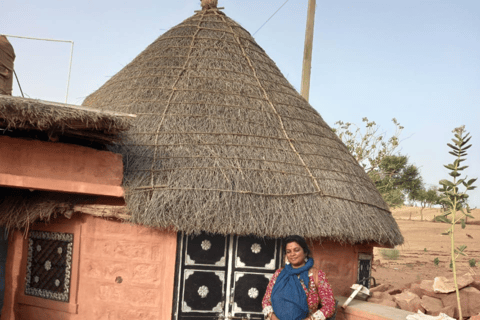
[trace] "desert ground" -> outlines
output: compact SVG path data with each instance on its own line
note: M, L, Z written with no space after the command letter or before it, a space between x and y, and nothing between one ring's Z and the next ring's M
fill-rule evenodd
M376 280L377 284L388 283L400 288L410 283L422 280L432 280L437 276L453 277L450 267L450 236L442 234L449 228L449 224L433 222L434 216L442 214L440 209L430 208L423 209L423 221L421 221L420 208L416 207L403 207L392 211L393 215L396 220L405 239L404 244L395 248L399 252L387 252L391 249L374 248L373 276ZM471 211L475 220L468 219L466 228L462 229L460 225L456 225L455 234L456 246L466 245L466 256L460 256L457 260L457 276L467 273L480 274L480 209L476 209ZM476 267L470 267L469 259L476 259ZM438 265L433 264L436 257L439 261ZM397 259L391 259L389 255L393 258L398 253Z

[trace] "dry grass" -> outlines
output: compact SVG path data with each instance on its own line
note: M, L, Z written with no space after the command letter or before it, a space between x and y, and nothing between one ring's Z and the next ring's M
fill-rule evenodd
M123 143L110 149L123 154L125 167L124 185L127 191L126 200L133 222L154 227L170 227L190 233L204 231L223 234L250 234L275 237L298 234L311 238L327 238L350 243L372 241L392 245L401 244L404 240L387 206L371 181L323 119L298 93L248 32L217 9L201 11L163 34L122 70L84 101L84 105L102 109L112 105L114 111L137 114L138 118Z
M0 95L0 130L31 130L47 132L49 136L70 136L105 143L109 143L119 140L119 133L126 130L131 126L134 116L125 114L121 114L108 111L102 111L83 107L23 98L4 95Z
M6 228L7 230L24 228L28 230L29 226L34 222L39 220L48 222L51 218L57 215L63 215L70 216L73 212L74 204L92 201L96 198L89 196L40 191L31 191L22 189L4 188L0 187L0 225Z

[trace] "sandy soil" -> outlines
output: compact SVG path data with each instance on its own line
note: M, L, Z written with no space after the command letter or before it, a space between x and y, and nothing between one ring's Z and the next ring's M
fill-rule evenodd
M440 235L447 230L449 225L444 223L432 222L434 216L440 214L440 209L427 209L423 210L424 221L421 221L420 208L410 207L405 207L393 211L393 215L397 221L405 240L404 244L395 248L399 253L399 257L394 260L382 255L382 248L375 248L374 253L373 276L378 283L389 283L399 287L403 287L410 283L422 280L432 280L437 276L453 277L453 273L449 267L450 261L450 236ZM458 224L455 230L455 236L456 246L467 245L467 257L460 256L457 260L457 276L466 273L480 274L480 208L472 211L476 221L470 221L477 224L468 224L464 230ZM468 261L473 258L477 260L476 267L471 268ZM435 258L439 259L438 267L434 263Z

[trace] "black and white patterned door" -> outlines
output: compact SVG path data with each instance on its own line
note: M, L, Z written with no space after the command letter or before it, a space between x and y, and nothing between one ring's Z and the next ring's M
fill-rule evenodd
M186 319L199 318L207 320L212 319L218 319L219 315L224 314L226 286L227 272L227 261L228 239L223 236L204 234L196 236L179 236L179 254L177 258L179 268L177 272L177 300L175 313L176 319Z
M230 317L235 318L260 319L264 319L262 312L262 300L267 286L273 274L280 264L279 254L280 252L280 241L275 239L270 239L262 238L237 236L235 240L233 268L231 274L231 303L228 305Z
M217 235L202 234L197 236L179 236L179 242L177 259L176 296L174 307L174 319L179 320L196 318L208 320L212 319L239 319L243 318L258 319L263 319L261 302L268 283L271 277L280 264L280 240L251 237L231 236L226 237Z

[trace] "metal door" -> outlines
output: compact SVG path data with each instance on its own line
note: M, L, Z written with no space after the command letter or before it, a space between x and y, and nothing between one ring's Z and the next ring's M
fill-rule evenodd
M203 233L197 236L189 236L179 235L179 242L177 258L176 291L173 319L182 320L197 318L205 320L222 319L263 319L261 302L268 283L276 269L280 266L280 240L245 236L232 236L227 237Z

